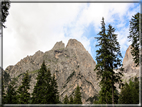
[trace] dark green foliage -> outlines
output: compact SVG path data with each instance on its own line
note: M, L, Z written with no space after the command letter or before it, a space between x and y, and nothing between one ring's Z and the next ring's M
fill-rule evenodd
M34 88L32 95L32 104L47 104L50 102L47 102L51 96L49 95L51 95L50 90L52 90L48 87L50 87L51 77L51 76L50 72L47 72L47 70L44 61L38 73L37 80L37 82ZM44 77L47 76L46 78Z
M2 103L5 104L5 94L6 96L5 92L4 88L4 86L5 88L4 83L2 83ZM2 82L3 82L3 81L2 80Z
M34 88L32 95L32 104L55 104L59 103L59 98L58 93L56 79L55 81L55 76L51 77L51 74L49 69L47 70L44 61L43 64L42 64L40 69L38 73L37 80L37 82Z
M72 95L70 98L69 104L73 104L73 100L74 102Z
M27 91L31 88L29 88L30 84L29 86L30 80L29 76L28 72L27 72L24 77L22 83L21 87L20 85L17 91L18 95L18 103L21 104L28 104L30 99L30 93Z
M130 21L130 25L129 32L130 35L127 37L131 40L129 41L132 41L132 45L131 43L132 48L132 52L131 53L133 57L133 59L136 64L137 67L139 64L139 52L140 54L139 49L140 41L141 41L142 44L142 37L141 40L139 40L139 35L140 37L139 32L140 34L139 30L140 31L139 27L140 29L139 24L139 19L140 17L139 17L141 14L141 19L142 18L142 14L138 13L133 16L132 17ZM142 30L141 28L141 32L142 34ZM141 22L142 22L142 19L141 20L140 18Z
M69 104L68 96L66 95L65 94L64 103L65 104Z
M98 95L94 95L93 97L89 97L86 101L90 101L91 103L92 105L94 101L95 99L95 101L98 100Z
M0 5L1 9L0 7L2 13L1 22L2 26L5 28L4 24L6 21L6 19L9 14L8 9L9 11L10 5L10 1L9 0L5 0L1 2L0 1L1 5L0 3L1 7Z
M12 81L11 82L8 86L5 97L4 96L4 100L3 104L17 104L17 94L15 90L16 87L15 86L16 81L14 80Z
M52 94L50 99L52 99L52 104L58 104L59 102L59 95L57 83L55 79L55 75L54 74L51 80L51 88Z
M10 82L10 77L9 73L8 73L5 71L3 71L3 84L8 84L9 80Z
M72 103L77 104L82 104L81 98L81 94L79 86L78 85L75 91L74 102Z
M115 100L114 95L115 88L114 84L117 83L122 82L121 79L122 74L121 72L117 73L114 72L113 69L118 69L118 67L122 66L121 61L119 58L123 56L121 55L120 51L120 47L118 42L117 41L117 36L118 35L114 34L115 30L111 25L109 25L107 31L107 35L106 32L104 20L104 18L102 18L102 24L101 22L102 27L100 32L97 34L101 36L100 37L96 37L97 41L98 41L98 45L95 45L100 47L99 50L95 51L97 52L96 61L97 59L97 64L95 69L93 70L97 71L97 77L100 78L101 78L100 84L101 90L99 93L99 101L97 101L97 103L108 104L115 103L114 98ZM123 68L120 69L123 70Z
M129 80L129 84L127 83L126 82L121 90L121 92L119 96L119 104L138 104L139 102L139 82L138 78L135 77L133 81L132 80L132 79Z

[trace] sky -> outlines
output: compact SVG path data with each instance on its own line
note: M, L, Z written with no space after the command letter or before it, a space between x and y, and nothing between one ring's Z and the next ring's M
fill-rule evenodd
M9 14L7 20L5 24L7 28L3 28L3 68L6 69L10 65L14 65L22 59L28 55L33 55L39 50L43 52L48 51L52 49L56 42L62 41L66 46L69 39L76 39L82 43L85 48L91 55L96 62L96 51L98 48L96 47L97 41L93 38L99 36L97 35L101 29L101 21L103 16L106 25L106 29L108 28L108 24L110 24L116 29L114 34L118 34L118 41L120 45L121 53L124 59L124 57L127 49L131 43L127 37L129 34L129 22L133 15L140 11L140 3L11 3L11 6L9 10Z

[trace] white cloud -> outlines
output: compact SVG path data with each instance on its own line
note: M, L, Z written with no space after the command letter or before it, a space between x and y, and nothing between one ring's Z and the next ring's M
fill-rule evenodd
M88 38L84 33L87 27L91 24L93 24L96 32L100 32L101 20L103 16L105 19L105 23L110 23L115 25L115 21L116 19L120 20L120 23L116 26L121 28L122 26L123 31L118 32L120 36L119 37L120 44L126 46L126 43L128 46L128 43L126 37L123 37L128 34L127 29L123 29L124 28L124 24L123 24L126 20L122 17L125 16L127 12L129 17L130 16L137 11L137 9L133 10L131 11L133 12L128 12L129 7L134 5L132 4L123 3L125 4L116 3L118 4L110 3L111 4L105 3L92 3L88 5L89 4L83 3L48 3L32 3L34 4L29 3L21 4L23 3L17 4L11 4L10 10L10 14L7 19L6 25L7 27L4 31L4 68L5 68L9 65L13 65L28 55L33 55L36 51L40 50L44 52L50 50L54 45L57 41L61 41L62 40L66 45L70 38L74 38L80 41L91 55L92 55L91 47L90 42L93 36ZM125 39L122 42L121 39Z

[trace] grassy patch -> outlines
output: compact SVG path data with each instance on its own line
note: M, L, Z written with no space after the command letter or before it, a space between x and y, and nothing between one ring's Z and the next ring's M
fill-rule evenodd
M52 60L48 59L49 62L52 62L50 61Z
M33 70L35 71L30 71L29 74L33 74L38 72L40 70Z

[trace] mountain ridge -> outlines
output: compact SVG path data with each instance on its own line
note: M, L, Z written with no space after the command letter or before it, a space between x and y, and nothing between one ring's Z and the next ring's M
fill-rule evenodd
M65 44L61 41L56 43L52 49L48 51L44 52L40 51L35 52L35 54L31 56L28 56L20 60L17 64L10 66L9 66L5 69L6 75L9 74L10 78L14 78L15 76L18 80L18 84L17 85L18 87L21 83L23 76L23 75L28 69L30 76L31 80L30 84L30 88L29 92L32 93L34 86L36 83L36 79L38 71L40 68L43 61L44 59L47 69L50 68L51 72L51 74L55 74L55 78L57 79L58 88L60 97L60 100L63 101L63 99L66 94L70 97L72 95L74 95L74 91L78 83L81 89L82 99L83 104L90 104L96 97L97 96L100 89L99 84L99 80L97 80L97 76L95 71L94 70L96 63L93 59L92 57L80 42L74 39L70 39L65 48ZM132 76L138 76L138 69L134 72L136 68L132 69L131 64L132 66L133 61L129 61L129 60L133 60L130 54L130 48L128 48L125 54L126 58L124 56L123 63L125 68L124 71L124 75L123 80L129 81L127 80ZM119 85L120 84L116 84L116 86L118 90L120 93L120 90L118 89ZM133 75L130 73L133 72ZM117 72L120 70L116 71Z

